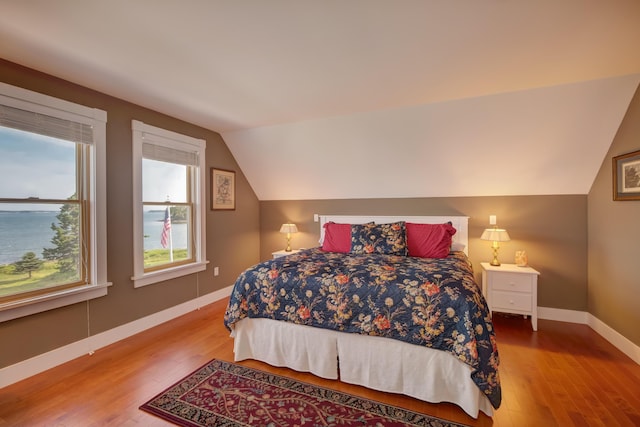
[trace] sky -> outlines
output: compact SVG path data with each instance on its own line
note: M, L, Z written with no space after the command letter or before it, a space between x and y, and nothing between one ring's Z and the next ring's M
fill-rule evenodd
M26 198L30 197L66 199L75 193L75 143L12 129L0 126L0 198ZM149 160L143 160L143 197L145 201L164 201L168 198L174 202L181 202L186 200L186 183L185 166ZM60 205L50 205L42 204L32 206L31 210L58 210ZM4 204L0 204L0 210L24 210L24 206Z
M169 200L173 202L186 202L186 166L145 159L143 161L143 201L152 201L157 202Z

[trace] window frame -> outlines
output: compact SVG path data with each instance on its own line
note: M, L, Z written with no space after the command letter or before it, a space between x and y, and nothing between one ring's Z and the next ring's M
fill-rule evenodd
M206 258L206 236L205 155L206 141L143 123L132 119L133 189L133 251L134 273L131 278L136 288L195 273L205 270L208 262ZM193 262L145 271L144 264L144 239L142 185L142 176L143 142L177 149L197 154L197 176L193 177L191 184L190 195L193 205L193 225L192 244L194 248L194 258Z
M89 234L88 241L90 245L88 261L90 265L90 273L86 284L62 289L54 289L50 291L9 300L0 304L0 322L9 320L89 300L107 295L107 290L111 283L107 281L107 234L106 201L106 133L107 113L102 110L74 103L0 82L0 104L23 110L90 125L93 129L93 142L89 151L89 168L86 178L90 196L86 200L89 205L89 215L84 219L89 221Z

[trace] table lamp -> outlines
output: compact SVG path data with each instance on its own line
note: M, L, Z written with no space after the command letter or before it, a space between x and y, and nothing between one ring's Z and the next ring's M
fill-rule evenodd
M290 244L290 240L292 232L293 233L297 233L298 231L297 227L295 224L291 223L286 223L282 225L280 229L280 233L286 233L287 237L287 246L285 250L285 251L289 252L292 251Z
M493 255L493 259L490 263L490 265L495 266L499 266L501 265L497 257L500 242L510 241L510 238L506 230L495 227L495 216L491 215L490 218L490 223L494 224L494 228L488 228L484 230L481 236L481 240L486 240L492 242Z

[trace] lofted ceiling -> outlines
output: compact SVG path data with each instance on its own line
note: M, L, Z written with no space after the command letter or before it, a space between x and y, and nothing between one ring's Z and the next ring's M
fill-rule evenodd
M636 0L544 0L538 1L496 0L400 0L246 1L190 0L0 0L0 57L213 130L220 132L260 200L588 193L640 80L640 2Z

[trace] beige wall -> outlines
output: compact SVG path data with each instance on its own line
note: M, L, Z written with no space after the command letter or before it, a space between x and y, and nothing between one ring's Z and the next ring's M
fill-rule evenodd
M108 250L108 280L113 283L105 297L22 318L0 323L0 368L4 367L110 329L231 285L242 270L259 260L259 205L256 197L219 134L47 75L0 60L0 81L73 102L107 111L107 217L108 237L106 243ZM207 200L207 258L210 262L207 271L135 289L130 278L133 274L132 221L132 172L131 119L141 120L146 123L207 141L206 156L207 176L209 167L216 167L237 171L237 205L235 211L211 211ZM220 276L214 277L212 273L214 265L220 268ZM207 177L207 194L210 183Z
M618 155L640 150L640 90L637 90L609 151L603 162L600 170L588 196L588 216L589 220L588 235L588 311L600 320L624 336L636 345L640 344L640 201L612 201L612 157Z
M292 236L292 248L318 246L319 224L313 222L313 214L432 215L469 215L469 256L474 266L477 280L480 284L480 262L491 260L492 252L488 243L479 239L483 229L488 226L489 214L497 215L499 225L506 228L513 240L503 245L499 253L499 259L503 262L514 263L515 250L526 249L531 267L540 270L538 306L583 311L587 310L587 239L586 235L587 225L586 205L587 199L585 195L559 196L462 197L442 198L380 199L285 201L261 201L261 260L269 259L272 251L283 249L286 245L286 238L278 232L281 224L288 221L296 223L300 232Z

